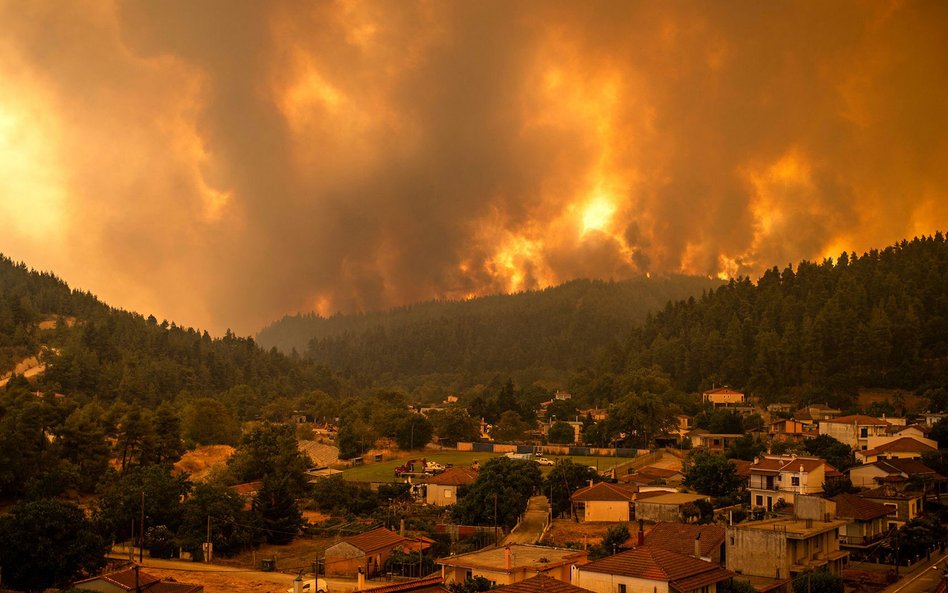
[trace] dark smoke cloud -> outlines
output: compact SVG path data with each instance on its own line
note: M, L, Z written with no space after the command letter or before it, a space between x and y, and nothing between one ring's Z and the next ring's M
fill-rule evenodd
M756 274L767 267L881 245L941 227L948 214L948 114L948 5L943 3L689 2L239 2L7 3L0 1L0 90L0 127L0 148L15 131L28 140L20 162L0 154L0 171L24 172L0 187L0 216L16 210L49 210L0 239L0 250L54 270L115 304L219 331L251 332L286 312L376 309L436 297L451 298L544 286L577 277L621 278L647 273Z

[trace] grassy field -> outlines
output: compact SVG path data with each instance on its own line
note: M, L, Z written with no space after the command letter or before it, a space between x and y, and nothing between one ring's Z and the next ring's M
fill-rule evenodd
M395 482L394 468L406 462L406 458L381 462L371 462L344 470L343 475L345 480L368 482ZM415 457L419 459L423 457L429 461L433 461L446 465L462 466L469 467L475 459L482 465L491 458L502 456L498 453L466 452L462 451L446 450L447 451L426 452ZM550 455L546 458L554 461L558 459L570 459L575 463L594 467L601 471L607 470L616 465L630 460L632 458L603 457L589 456L554 456ZM550 466L540 466L544 475L550 471Z

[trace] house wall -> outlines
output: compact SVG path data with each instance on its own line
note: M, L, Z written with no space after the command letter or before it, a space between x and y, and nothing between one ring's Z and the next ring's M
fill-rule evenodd
M787 541L781 532L753 529L738 529L730 526L726 538L727 551L726 558L726 569L750 576L760 576L772 578L789 578L789 561Z
M338 576L346 575L351 576L357 574L359 568L363 569L367 577L371 577L380 573L383 566L391 554L391 548L376 551L368 555L357 548L346 542L340 542L326 549L325 559L326 574Z
M578 569L573 572L572 585L587 589L596 593L618 593L619 589L618 585L622 584L626 585L626 593L669 593L669 586L667 582L623 576L599 573Z
M677 522L680 518L680 505L674 504L668 504L650 503L646 501L637 501L635 504L635 518L653 522L665 521L670 522Z
M888 474L875 466L855 466L849 470L850 480L854 486L862 488L869 488L878 486L874 478L879 477L884 477Z
M744 401L744 394L740 393L715 393L705 395L705 401L709 402L715 405L741 403Z
M923 453L913 452L886 452L879 455L861 455L861 452L857 451L855 455L856 460L865 464L873 463L880 460L897 459L921 459Z
M457 502L457 485L447 485L427 484L426 501L427 504L438 506L450 506Z
M595 521L610 522L621 521L626 522L630 521L630 503L627 501L587 501L585 504L585 510L584 521L589 522L597 522Z

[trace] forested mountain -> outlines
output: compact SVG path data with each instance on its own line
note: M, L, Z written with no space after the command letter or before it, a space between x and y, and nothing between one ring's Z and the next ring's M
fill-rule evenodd
M656 365L668 373L682 390L691 391L716 383L740 386L765 397L793 394L818 400L854 393L858 387L895 387L923 391L948 385L948 245L940 232L931 237L919 238L859 256L844 253L836 260L819 263L801 262L796 270L771 268L754 284L745 278L733 281L697 299L670 303L648 320L607 364L606 372L615 373Z
M721 282L698 277L673 276L615 282L576 280L557 287L511 295L498 295L460 302L428 302L385 312L323 318L316 315L288 316L261 331L257 339L262 345L303 352L306 358L331 367L381 382L433 374L488 375L495 373L512 374L529 369L552 369L565 370L594 363L610 343L641 325L649 311L661 309L669 300L685 298L719 286Z
M308 361L294 360L275 351L268 352L258 348L253 339L236 337L229 332L223 338L212 339L207 333L108 307L90 294L72 290L56 276L31 270L0 255L0 375L10 372L19 360L36 355L47 365L46 371L37 378L39 389L61 392L83 400L94 398L102 402L124 401L152 408L183 393L193 396L216 396L237 386L247 386L261 404L277 396L295 395L307 390L338 391L338 383L330 372Z

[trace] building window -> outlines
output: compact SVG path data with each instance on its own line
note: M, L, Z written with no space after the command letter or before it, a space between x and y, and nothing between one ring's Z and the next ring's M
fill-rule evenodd
M452 496L452 492L449 490L445 490L444 493L444 498L451 498Z
M626 593L626 585L621 583L617 585L617 593Z
M756 501L755 503L757 507L763 506L763 498L761 495L757 495L756 497Z
M796 476L792 476L794 477L791 477L791 486L795 487L800 485L800 478Z
M866 427L861 427L860 430L860 438L867 438L868 434L868 428Z

